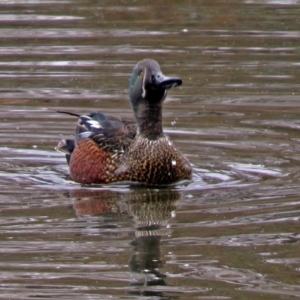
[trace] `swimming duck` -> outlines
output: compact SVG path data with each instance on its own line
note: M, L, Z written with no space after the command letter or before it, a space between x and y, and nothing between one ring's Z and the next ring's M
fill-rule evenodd
M129 97L133 109L135 120L126 119L116 116L98 112L87 115L80 115L68 112L60 111L78 117L78 121L74 140L61 140L55 149L65 153L69 166L71 178L75 181L84 184L110 183L123 181L138 182L153 185L164 185L187 179L191 179L192 169L188 160L173 144L163 131L162 124L162 105L168 90L182 84L182 79L175 77L167 77L162 73L159 65L154 59L144 59L135 65L130 81L129 90Z

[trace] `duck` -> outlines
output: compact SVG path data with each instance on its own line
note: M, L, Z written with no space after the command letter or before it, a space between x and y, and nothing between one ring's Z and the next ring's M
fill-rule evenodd
M58 111L78 118L74 139L63 139L56 145L56 150L65 154L72 180L81 184L106 184L120 182L132 182L150 185L169 185L184 180L190 180L192 176L192 168L189 161L164 133L162 125L162 106L167 95L167 91L182 84L182 79L178 77L168 77L163 74L157 61L150 59L143 59L135 65L130 79L129 90L129 97L135 118L131 119L96 111L86 115L81 115L66 111Z

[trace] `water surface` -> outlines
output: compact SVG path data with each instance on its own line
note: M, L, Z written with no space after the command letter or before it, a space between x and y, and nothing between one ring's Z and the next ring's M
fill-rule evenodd
M122 1L7 1L0 3L0 113L1 117L0 148L0 233L1 299L281 299L300 298L299 215L300 208L299 193L300 142L299 131L299 43L300 1L197 1L181 2L139 1L133 4ZM68 179L68 169L64 157L53 149L60 139L73 136L76 119L58 114L56 110L71 110L77 113L86 113L99 110L128 117L132 115L127 94L129 76L135 63L146 57L158 60L165 74L181 76L184 82L183 86L170 91L164 106L164 129L176 145L187 155L194 168L193 181L162 189L118 185L83 187Z

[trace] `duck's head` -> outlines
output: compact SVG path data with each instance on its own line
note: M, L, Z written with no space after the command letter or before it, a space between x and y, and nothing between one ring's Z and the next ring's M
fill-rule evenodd
M133 108L136 109L139 103L147 104L151 106L154 105L154 106L160 103L166 98L167 90L182 84L182 80L177 77L168 77L163 74L158 63L154 60L150 59L145 59L137 63L137 64L134 68L130 81L129 91L129 95Z

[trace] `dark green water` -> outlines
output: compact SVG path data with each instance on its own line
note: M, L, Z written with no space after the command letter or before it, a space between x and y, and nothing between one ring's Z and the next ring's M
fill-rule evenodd
M299 211L300 135L300 67L300 1L64 1L4 1L0 3L0 111L1 120L0 141L0 299L276 299L294 299L300 297ZM64 157L53 149L60 139L72 137L77 119L55 113L58 109L84 113L97 110L128 117L132 115L127 94L128 82L133 66L145 57L156 59L166 74L183 77L184 85L170 92L164 106L164 127L166 132L192 163L194 171L193 182L164 189L133 188L127 185L84 187L67 180L68 169Z

